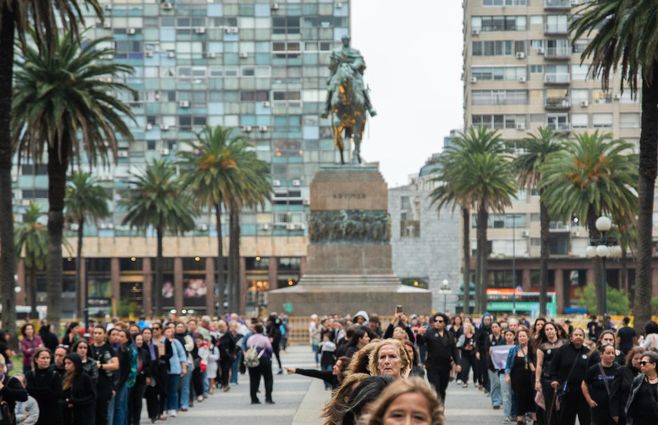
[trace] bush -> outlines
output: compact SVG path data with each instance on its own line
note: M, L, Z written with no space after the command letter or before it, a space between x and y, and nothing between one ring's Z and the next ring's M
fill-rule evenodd
M607 286L607 301L608 313L615 315L624 315L629 314L630 308L630 301L628 296L624 291ZM586 307L590 314L604 314L597 311L596 293L596 289L593 284L589 284L582 289L578 291L580 299L578 300L580 306Z
M121 300L118 304L117 309L117 315L122 318L126 318L137 314L139 307L136 302L130 302Z
M658 315L658 297L653 297L651 300L651 308L652 314L657 315Z

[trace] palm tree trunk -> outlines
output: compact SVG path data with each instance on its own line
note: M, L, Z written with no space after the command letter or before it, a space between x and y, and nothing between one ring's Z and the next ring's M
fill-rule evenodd
M547 208L542 200L543 188L540 192L540 263L540 316L545 318L547 313L546 309L548 284L548 263L550 252L549 235L550 219Z
M651 86L644 78L642 88L642 106L641 131L639 147L639 177L638 192L639 202L638 225L638 245L636 259L636 271L635 302L633 308L636 328L641 329L651 318L651 307L649 301L652 294L652 233L653 225L652 220L654 201L654 191L658 162L657 156L658 144L658 62L654 62Z
M230 213L230 225L229 260L232 264L229 268L230 278L232 282L232 296L231 300L233 312L240 313L240 244L241 232L239 214L239 210L235 207Z
M156 229L156 243L157 245L156 249L155 272L155 280L153 287L155 304L153 313L154 317L159 317L161 313L162 283L163 279L163 229L159 225Z
M470 210L467 208L462 208L462 222L463 226L462 230L463 234L463 266L462 270L463 290L463 312L466 314L470 314L470 255Z
M234 220L233 207L229 205L229 236L228 257L227 274L228 278L227 285L227 296L228 312L231 313L235 312L234 297L235 279L235 263L233 255L234 247L233 232Z
M29 282L27 286L28 287L29 301L31 308L30 319L38 319L37 304L37 288L36 271L35 266L31 266L29 270Z
M76 293L76 309L78 309L78 317L84 316L84 309L88 306L85 306L82 295L88 288L83 289L81 284L82 280L82 267L81 269L82 261L83 231L84 221L85 219L81 218L78 220L77 243L76 270L76 279L75 283Z
M604 310L607 282L602 283L603 274L602 271L602 259L595 255L592 259L592 263L594 278L594 282L596 297L597 313L602 315L606 313ZM599 239L600 235L596 227L597 214L591 206L589 212L587 219L588 231L591 239Z
M620 261L621 267L621 274L620 285L619 289L624 291L626 294L630 294L630 290L628 282L628 253L626 249L622 247L622 252ZM631 307L633 304L634 300L631 298Z
M221 217L221 201L215 205L216 226L218 250L218 254L216 262L217 281L218 293L218 300L219 304L218 313L221 316L226 312L224 307L225 291L226 289L224 271L223 244L222 226Z
M63 277L62 250L64 218L63 214L70 142L68 134L62 134L61 145L58 149L50 144L48 148L48 199L49 203L48 222L47 226L49 242L47 265L47 298L48 318L56 333L59 329L61 316L62 281ZM59 144L55 140L52 144Z
M16 9L16 2L14 1L11 9L7 6L7 2L1 2L2 6L0 28L0 92L0 282L2 301L2 317L3 327L15 336L16 311L15 288L16 259L14 253L14 229L12 199L12 181L11 177L12 157L12 146L10 132L14 45L14 15L12 11Z
M478 207L477 240L477 249L479 274L479 282L477 282L477 303L476 307L477 313L483 313L487 310L486 290L488 286L487 269L487 260L489 255L487 241L488 212L486 206L486 202L481 202Z

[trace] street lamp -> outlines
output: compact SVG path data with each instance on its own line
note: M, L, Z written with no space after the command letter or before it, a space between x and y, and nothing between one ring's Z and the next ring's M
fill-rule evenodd
M439 293L444 295L444 307L443 311L444 313L447 309L447 297L450 293L451 292L449 282L447 279L444 279L439 289Z
M617 258L621 256L622 250L615 239L607 237L606 233L610 231L612 225L611 218L604 216L600 216L595 223L595 227L600 234L600 238L590 238L590 244L586 249L586 256L590 258L597 257L601 259L601 278L597 290L597 307L598 313L602 315L607 313L607 292L606 261L607 258Z

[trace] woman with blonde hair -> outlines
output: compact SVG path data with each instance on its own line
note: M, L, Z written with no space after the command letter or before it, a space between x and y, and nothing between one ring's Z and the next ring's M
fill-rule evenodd
M392 425L402 423L413 423L417 425L444 425L443 409L434 391L424 380L415 377L404 380L396 380L384 390L371 411L372 412L367 425Z
M348 366L347 374L361 373L370 374L369 367L369 361L370 355L375 348L381 341L380 339L375 339L370 342L365 346L354 354Z
M403 345L399 340L390 338L379 342L370 355L369 366L370 375L384 375L391 376L395 379L408 376L411 367L411 363L407 353Z

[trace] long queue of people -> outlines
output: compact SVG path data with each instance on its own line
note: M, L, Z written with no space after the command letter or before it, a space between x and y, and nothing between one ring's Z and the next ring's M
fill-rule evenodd
M264 324L256 319L246 322L235 315L213 321L209 317L189 318L183 321L145 321L125 323L115 319L108 323L99 323L85 330L77 323L71 323L61 341L44 322L36 334L33 324L27 323L21 329L20 349L23 356L23 373L11 378L8 372L13 369L10 359L16 354L5 337L0 338L0 425L138 425L140 421L144 403L149 417L153 423L175 417L202 402L217 390L226 391L238 383L239 374L249 371L253 403L259 402L256 396L261 377L265 379L266 403L272 403L272 375L270 358L278 358L286 327L279 317L272 314ZM255 352L256 362L248 357Z
M626 317L621 328L616 330L608 319L592 320L585 329L574 327L568 320L557 322L538 317L532 325L523 317L484 315L479 323L460 315L451 318L441 313L431 316L408 316L398 311L384 331L378 318L361 311L351 317L310 317L309 336L320 369L288 368L288 372L322 379L334 394L322 413L325 425L341 424L346 425L390 423L374 417L386 389L398 381L414 379L411 384L421 395L424 376L433 389L432 393L437 400L445 401L449 381L468 387L472 375L473 384L489 397L494 410L502 410L504 422L522 424L529 422L545 425L575 425L577 417L580 424L607 425L617 424L642 425L658 425L658 325L650 321L645 328L645 335L636 335ZM437 423L427 408L425 420L413 423ZM424 397L427 406L433 405L433 397ZM441 406L437 420L443 422Z

